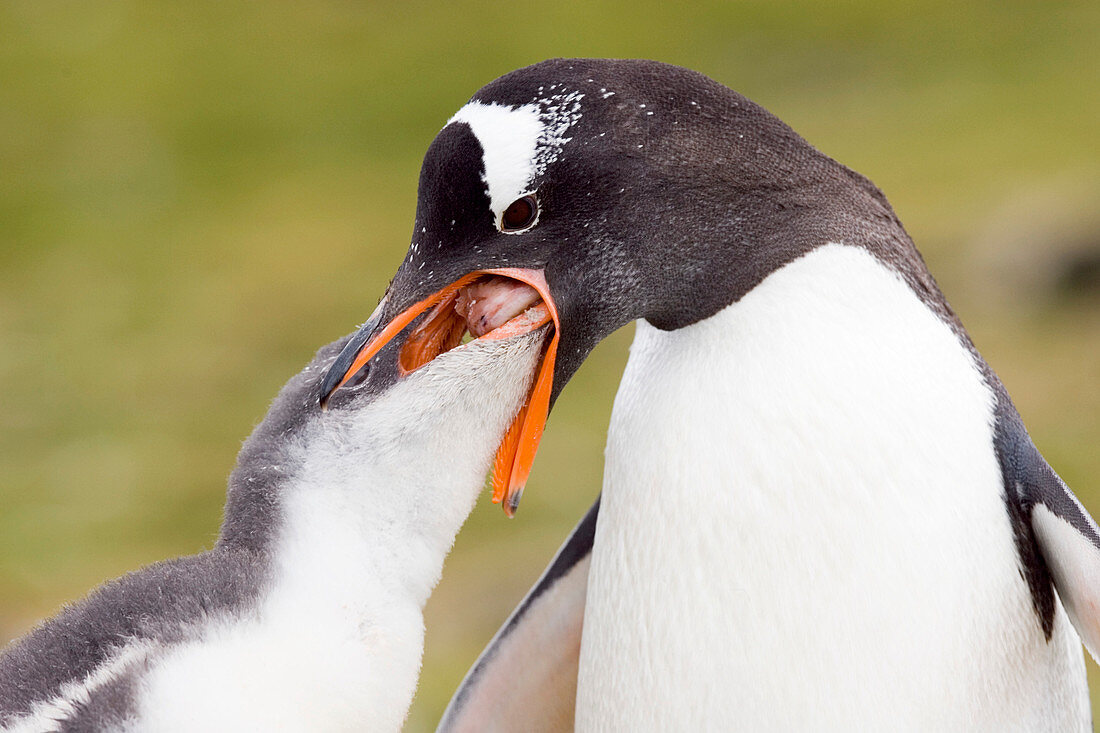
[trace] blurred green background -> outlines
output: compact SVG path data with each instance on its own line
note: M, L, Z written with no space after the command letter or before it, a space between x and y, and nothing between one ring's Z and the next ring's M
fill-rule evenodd
M984 354L1003 378L1041 449L1091 510L1100 517L1100 166L1100 5L1095 2L695 3L603 1L528 5L456 0L446 3L5 0L0 6L0 642L103 580L152 561L209 547L217 533L225 481L239 446L282 383L322 344L352 329L373 307L409 243L420 157L441 125L481 85L509 70L553 56L648 57L696 68L762 103L830 155L869 176L885 190ZM625 330L603 344L572 383L556 408L518 519L509 522L485 498L462 533L428 612L424 675L407 728L429 730L468 666L599 490L605 425L630 336Z

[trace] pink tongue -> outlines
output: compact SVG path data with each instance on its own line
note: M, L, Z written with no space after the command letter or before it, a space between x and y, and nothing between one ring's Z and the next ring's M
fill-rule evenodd
M455 304L455 311L467 321L467 327L472 335L478 338L495 329L526 310L541 299L538 292L533 288L519 281L502 277L491 277L460 289Z

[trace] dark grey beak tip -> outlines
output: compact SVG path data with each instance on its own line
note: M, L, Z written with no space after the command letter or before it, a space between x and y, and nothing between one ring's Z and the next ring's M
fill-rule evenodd
M510 498L509 502L510 516L513 516L518 509L523 492L522 487Z
M377 311L368 321L361 326L345 345L332 364L322 380L319 391L319 401L321 408L325 409L330 398L340 384L362 349L372 338L381 319ZM364 369L370 368L368 364Z

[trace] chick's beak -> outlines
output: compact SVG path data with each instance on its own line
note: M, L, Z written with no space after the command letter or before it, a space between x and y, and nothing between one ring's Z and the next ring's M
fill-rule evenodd
M408 374L426 364L442 353L460 345L466 331L481 339L494 340L520 336L553 322L553 334L540 362L530 394L509 427L496 453L493 470L493 503L501 503L506 516L514 516L531 469L548 415L560 329L559 315L542 270L519 268L499 268L471 272L408 308L383 325L381 321L382 304L340 353L322 384L321 404L369 362L374 355L427 310L425 318L408 336L399 351L398 368L402 374Z

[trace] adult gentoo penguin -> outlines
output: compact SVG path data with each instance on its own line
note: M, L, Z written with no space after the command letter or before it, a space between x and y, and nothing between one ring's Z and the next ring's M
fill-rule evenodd
M568 727L574 721L583 730L1088 730L1091 721L1079 635L1094 655L1100 647L1100 531L1034 447L1009 397L950 309L885 197L870 181L819 152L774 116L735 92L693 71L648 61L553 60L508 74L480 90L438 133L423 161L413 241L378 315L344 349L323 389L351 376L386 342L399 343L413 365L446 349L454 318L439 315L471 281L492 298L510 277L529 283L550 309L556 329L527 405L498 453L497 479L506 508L514 509L549 405L598 340L634 319L638 328L611 419L602 497L471 671L444 717L445 731Z
M486 335L402 378L394 363L378 362L367 379L335 396L323 412L317 402L318 385L344 342L324 347L304 370L288 383L242 450L230 480L224 522L216 547L208 552L159 563L109 583L10 646L0 657L0 729L10 733L48 731L291 731L399 730L417 682L423 641L422 607L440 576L443 560L483 484L493 453L528 392L546 332L524 328L524 315L497 310L487 318Z

